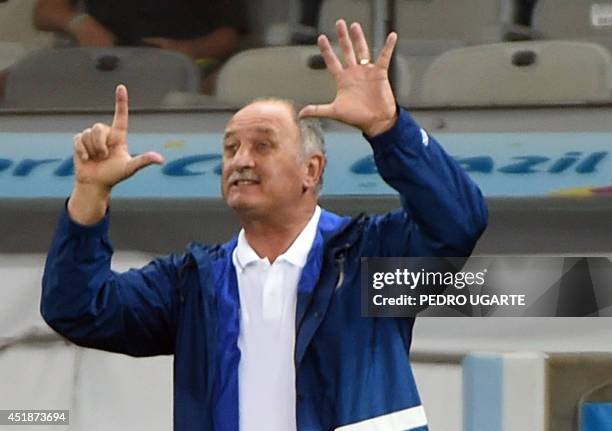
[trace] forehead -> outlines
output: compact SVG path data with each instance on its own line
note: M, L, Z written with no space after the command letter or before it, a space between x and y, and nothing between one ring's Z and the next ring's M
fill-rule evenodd
M294 131L297 127L293 118L292 108L287 104L277 101L259 101L246 106L239 111L231 118L226 127L226 134L230 133L249 132L277 134Z

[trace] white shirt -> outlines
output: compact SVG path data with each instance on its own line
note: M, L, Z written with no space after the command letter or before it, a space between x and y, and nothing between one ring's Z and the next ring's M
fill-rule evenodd
M260 258L247 242L244 231L240 231L237 244L232 256L237 276L240 301L240 331L237 343L242 355L239 364L239 418L241 431L287 431L296 430L296 402L294 357L297 290L302 271L315 238L321 209L317 206L310 220L286 252L282 254L271 264L267 258Z

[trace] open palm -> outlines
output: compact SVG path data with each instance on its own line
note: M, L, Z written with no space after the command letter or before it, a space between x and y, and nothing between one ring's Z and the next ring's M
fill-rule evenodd
M397 38L395 33L390 33L376 63L370 63L370 52L361 26L353 22L349 31L344 20L339 20L336 24L339 42L344 58L344 66L336 56L327 37L322 34L318 40L318 45L327 67L336 82L337 93L333 103L322 105L308 105L300 113L300 118L309 116L331 118L359 128L368 135L373 136L386 130L394 124L396 117L396 103L388 77L388 70Z

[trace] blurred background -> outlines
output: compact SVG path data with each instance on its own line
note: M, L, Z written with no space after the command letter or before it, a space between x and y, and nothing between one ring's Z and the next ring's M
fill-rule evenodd
M237 223L219 195L220 147L224 124L239 107L260 96L285 97L302 104L332 101L335 89L315 44L319 32L334 38L334 22L338 18L361 22L376 53L391 29L400 35L390 76L399 102L455 157L482 189L490 209L490 224L476 250L478 255L561 256L612 256L612 0L78 0L0 0L0 409L70 409L70 430L169 430L172 425L172 357L141 359L74 347L49 329L39 316L40 283L45 256L58 214L73 185L72 136L95 122L111 121L115 86L125 82L130 92L130 147L132 151L158 150L168 160L163 167L151 167L115 189L111 235L115 248L115 270L140 266L156 255L181 251L188 241L223 242L237 231ZM612 319L593 314L564 318L417 318L411 358L432 431L599 431L612 429ZM329 158L321 204L341 213L383 212L399 205L393 191L379 178L367 144L356 130L334 122L324 122ZM550 277L552 284L572 268L563 267ZM607 298L596 298L600 309L612 306Z

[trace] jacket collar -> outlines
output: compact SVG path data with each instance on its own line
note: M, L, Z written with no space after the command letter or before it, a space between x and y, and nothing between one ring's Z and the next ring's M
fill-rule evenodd
M321 212L321 208L317 205L314 210L313 214L305 226L293 242L285 252L278 256L277 260L284 260L297 267L303 268L307 261L309 251L312 247L317 231L317 227ZM234 263L237 264L237 270L242 271L251 263L262 259L250 245L246 239L245 230L241 229L238 235L237 243L235 251L235 259Z
M317 246L325 248L329 242L341 232L349 223L352 218L345 216L341 216L321 208L321 212L318 223L315 238L311 251ZM238 234L225 243L220 245L205 245L198 243L191 243L187 246L187 250L194 258L196 262L201 263L206 257L213 262L220 259L225 259L232 254L237 245L238 239ZM312 256L309 254L306 264L307 265Z

